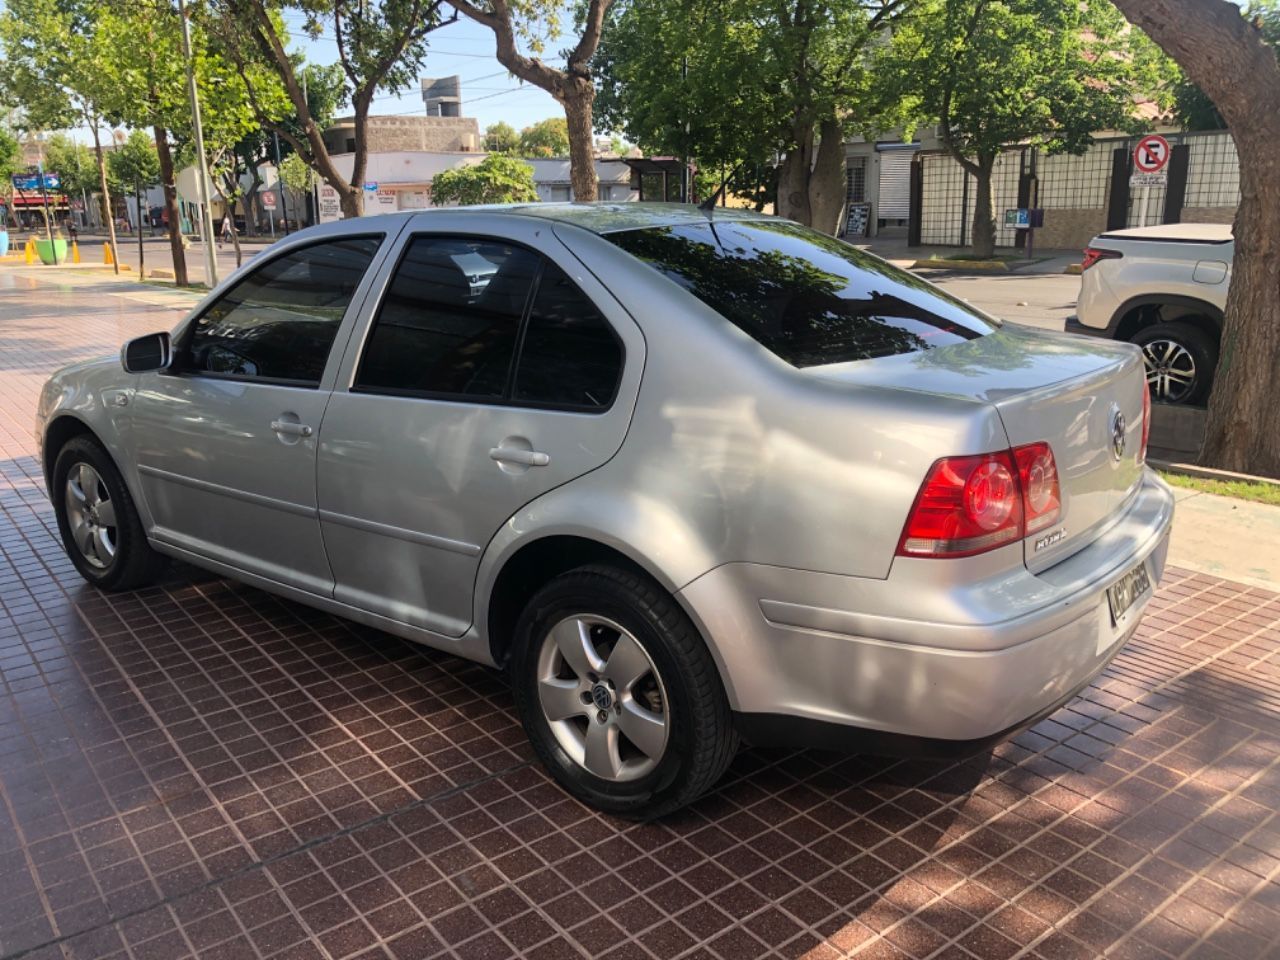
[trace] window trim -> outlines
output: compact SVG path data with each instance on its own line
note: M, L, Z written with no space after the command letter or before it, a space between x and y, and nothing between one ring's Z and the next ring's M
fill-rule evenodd
M410 234L404 240L398 257L387 278L364 332L348 389L348 393L481 406L492 406L595 415L602 415L612 410L620 393L627 362L626 344L609 319L596 303L553 258L546 253L522 242L492 235L418 231ZM486 396L400 388L365 386L360 381L373 335L388 295L398 272L414 241L420 239L491 243L520 248L538 258L538 265L519 319L515 343L502 396ZM534 304L548 263L555 265L594 308L619 349L620 362L612 393L606 405L563 404L516 400L514 394L516 379Z
M318 238L310 242L293 245L279 251L259 263L255 260L250 271L204 306L187 321L179 336L177 345L173 352L175 363L169 370L161 371L163 375L256 384L296 389L319 390L324 379L324 371L333 359L340 329L356 301L360 286L366 282L386 241L387 233L383 231L368 231L348 234L344 233ZM315 381L291 378L279 378L186 369L180 361L187 353L200 323L214 307L255 274L278 260L296 253L329 243L361 239L377 239L378 243L341 320L337 323L333 340L330 344L320 378Z

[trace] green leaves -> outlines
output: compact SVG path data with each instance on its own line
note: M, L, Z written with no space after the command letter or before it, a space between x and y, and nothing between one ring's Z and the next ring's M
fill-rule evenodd
M158 184L160 179L159 161L154 143L149 135L141 130L133 130L127 139L108 155L108 167L117 184L127 192L139 187L145 189Z
M569 154L569 138L567 120L563 117L553 117L538 122L521 130L516 150L521 156L533 158L563 157Z
M534 202L539 198L533 182L533 167L514 157L501 154L491 154L480 163L454 168L436 175L432 183L432 203L437 206L453 203L464 205L495 203Z
M1109 0L929 0L927 5L895 34L886 78L900 95L915 97L923 116L940 121L941 137L958 156L972 159L993 157L1006 147L1022 143L1036 144L1051 152L1081 152L1097 130L1127 129L1133 122L1134 95L1160 89L1159 60L1151 56L1150 44L1139 32L1129 29Z
M485 129L483 146L485 150L490 152L509 153L517 150L520 140L520 134L510 125L502 120L489 126Z

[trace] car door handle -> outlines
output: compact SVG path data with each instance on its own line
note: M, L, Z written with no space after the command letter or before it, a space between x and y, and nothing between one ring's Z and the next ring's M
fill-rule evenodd
M280 420L276 420L271 423L271 429L278 434L281 434L306 438L311 436L313 432L312 428L308 425L303 424L291 421Z
M545 466L549 464L550 458L546 453L518 448L501 446L493 448L489 451L489 457L493 460L500 463L510 463L528 466Z

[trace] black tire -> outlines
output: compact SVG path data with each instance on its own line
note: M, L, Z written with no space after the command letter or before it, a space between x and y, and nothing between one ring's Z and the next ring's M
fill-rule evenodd
M517 622L509 668L517 710L538 757L568 793L608 814L634 819L655 819L687 805L718 782L737 751L738 739L715 662L692 622L669 594L647 577L609 566L585 566L556 577L533 596ZM583 615L600 616L624 628L644 649L665 692L664 705L668 731L664 750L653 771L628 782L617 782L594 775L569 755L555 736L540 703L538 688L538 656L550 631L565 618Z
M1168 392L1158 383L1152 386L1152 401L1185 405L1201 405L1208 401L1218 357L1218 345L1215 338L1193 324L1179 321L1153 324L1143 328L1131 337L1131 342L1143 348L1150 378L1152 357L1147 352L1162 354L1159 344L1163 342L1175 344L1187 352L1194 364L1195 374L1190 387L1179 393Z
M107 591L125 591L154 583L163 571L167 560L150 548L137 511L136 506L119 471L107 451L93 437L82 435L71 438L59 451L53 469L51 495L64 548L80 574L94 586ZM74 539L68 505L68 477L86 463L97 475L114 510L114 554L107 560L100 559L98 566L86 556Z

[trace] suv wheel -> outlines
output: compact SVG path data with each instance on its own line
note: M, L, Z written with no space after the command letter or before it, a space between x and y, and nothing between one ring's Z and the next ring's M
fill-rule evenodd
M1176 321L1143 327L1130 341L1142 348L1148 383L1154 401L1173 404L1201 404L1208 398L1217 361L1217 347L1213 340L1200 329L1190 324Z
M518 621L510 668L517 709L538 756L561 785L579 799L608 813L639 819L659 817L691 802L719 780L738 747L730 712L714 661L694 626L671 597L649 579L612 567L582 567L554 579L532 598Z
M59 452L54 466L51 492L59 530L66 552L82 576L95 586L110 591L134 589L154 582L163 569L166 560L150 548L129 491L111 457L99 443L87 436L77 436L68 441Z

